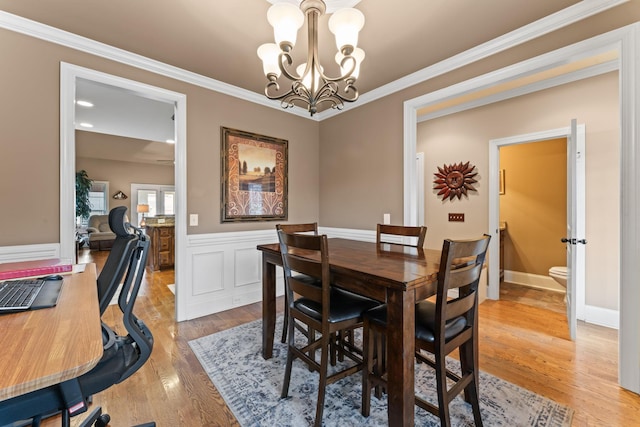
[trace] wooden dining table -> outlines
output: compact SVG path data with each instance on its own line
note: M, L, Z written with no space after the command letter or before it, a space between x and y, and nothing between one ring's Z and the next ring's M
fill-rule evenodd
M441 251L415 248L396 244L379 244L331 237L328 241L330 266L333 284L342 288L387 303L388 320L387 346L395 351L388 351L387 363L388 381L387 387L388 401L388 418L390 426L414 426L414 364L415 342L415 302L436 294L437 275ZM276 281L275 266L283 266L278 244L263 244L256 247L262 252L263 310L263 335L262 354L265 359L272 358L276 315Z

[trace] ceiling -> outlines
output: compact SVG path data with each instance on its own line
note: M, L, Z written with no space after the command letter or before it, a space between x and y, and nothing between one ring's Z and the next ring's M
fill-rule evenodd
M270 4L267 0L182 0L178 2L166 0L112 0L107 2L94 0L60 0L44 2L40 0L0 0L0 10L14 14L251 91L262 95L266 81L256 50L261 44L273 41L273 32L265 17ZM367 53L356 86L363 94L577 3L580 0L548 0L542 1L520 0L362 0L355 6L365 14L366 22L359 39L359 46ZM94 131L107 132L108 125L99 123L97 105L118 105L115 111L126 117L139 117L123 110L123 105L136 106L136 112L142 111L141 104L147 104L155 111L162 124L150 126L143 116L135 121L155 131L171 124L172 105L153 105L156 101L131 99L123 103L116 98L135 94L109 94L108 88L85 85L86 96L94 96L96 108L77 111L78 116L93 114ZM336 49L332 35L327 28L328 15L320 19L319 47L321 60L327 74L338 74L338 68L333 59ZM306 51L306 34L303 27L299 32L294 54L294 63L301 63ZM142 137L156 141L166 141L166 134ZM140 137L127 133L132 138Z

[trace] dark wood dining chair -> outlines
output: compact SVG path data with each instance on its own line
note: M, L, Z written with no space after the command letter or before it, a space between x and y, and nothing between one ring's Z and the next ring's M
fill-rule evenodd
M288 234L279 229L278 233L285 274L285 290L288 297L289 311L287 359L281 398L287 398L293 362L296 358L306 363L310 368L319 372L319 381L315 420L315 426L321 427L326 386L358 371L362 368L362 358L347 349L343 349L345 356L352 360L353 364L329 375L327 370L331 353L337 344L335 339L338 331L354 327L362 322L362 313L380 304L372 300L332 287L331 280L327 235ZM304 323L312 330L319 332L319 337L314 333L302 348L295 345L295 321ZM321 287L307 286L306 277L311 277L321 282ZM315 354L320 349L320 361L316 361Z
M317 221L313 223L285 224L276 224L276 230L283 230L283 232L291 234L292 233L303 233L317 235L318 233L318 228ZM283 327L281 339L281 343L286 343L287 334L288 328L288 304L286 292L285 292L284 315ZM310 333L306 330L303 330L300 326L296 324L296 327L302 332L306 334Z
M431 299L420 301L415 308L415 335L416 359L429 365L435 369L438 401L437 406L417 396L415 398L416 405L439 417L442 426L450 427L449 404L460 392L464 391L465 399L472 407L475 425L482 426L479 404L477 357L477 317L478 289L481 272L489 242L491 236L485 235L481 238L472 240L444 240L439 270L435 303ZM362 415L368 416L370 409L370 397L372 388L376 388L376 396L381 388L386 387L386 370L383 363L379 363L384 351L399 351L399 349L384 349L380 344L387 331L387 316L386 305L368 311L364 315L363 347L365 362L363 373ZM455 350L459 349L460 363L460 375L446 368L446 356ZM458 298L447 298L450 289L458 289ZM454 386L447 388L447 377L454 381ZM434 358L428 358L422 351L430 353Z
M424 247L425 236L426 238L427 227L421 226L403 226L383 224L377 224L376 244L380 245L382 243L389 243L402 244L406 246L414 246L420 248ZM399 243L395 240L389 239L390 236L415 237L416 241L415 245L411 244Z

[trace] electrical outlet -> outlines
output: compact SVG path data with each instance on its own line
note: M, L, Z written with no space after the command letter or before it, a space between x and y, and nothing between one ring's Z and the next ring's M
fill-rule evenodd
M465 217L464 213L450 213L449 212L448 217L449 222L464 222L465 220L464 215Z
M190 226L198 226L198 214L190 214Z
M385 213L384 215L383 213L383 224L390 224L390 215L389 213Z

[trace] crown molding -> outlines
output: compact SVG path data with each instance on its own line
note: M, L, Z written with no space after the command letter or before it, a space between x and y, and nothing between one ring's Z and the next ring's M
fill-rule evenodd
M320 120L332 117L340 113L379 99L470 64L534 39L629 1L630 0L585 0L503 35L427 67L361 95L358 100L357 104L348 104L342 111L327 110L317 114Z
M0 28L16 32L124 64L231 96L311 120L320 121L376 100L490 56L609 9L624 3L630 0L583 0L578 3L511 32L501 36L361 95L357 103L347 105L341 110L333 109L320 112L314 117L310 117L305 109L297 107L283 110L278 102L269 100L263 95L133 53L0 10Z
M4 11L0 11L0 27L9 30L90 54L184 82L261 105L283 111L279 102L275 102L268 99L263 95L158 61L84 37L24 18ZM292 109L285 111L305 118L309 118L306 110L300 108L298 112Z

